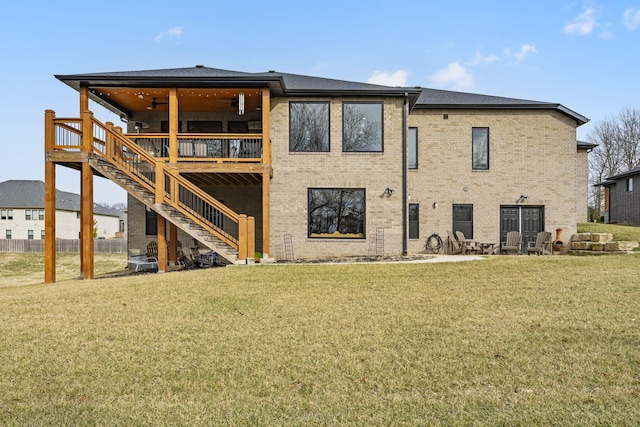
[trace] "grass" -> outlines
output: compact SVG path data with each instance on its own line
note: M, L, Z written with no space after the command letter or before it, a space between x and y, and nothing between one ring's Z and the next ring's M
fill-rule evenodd
M482 261L424 264L280 265L191 271L7 288L0 290L0 425L331 425L637 425L640 421L640 288L638 255L595 257L537 257L495 256Z
M612 233L615 241L640 241L640 227L634 226L613 224L591 223L579 223L577 231L583 233ZM633 249L636 251L640 251L640 247Z

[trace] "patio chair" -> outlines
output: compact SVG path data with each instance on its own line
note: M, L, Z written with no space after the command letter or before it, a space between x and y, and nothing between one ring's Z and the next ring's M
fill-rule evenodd
M466 239L464 233L460 231L456 231L455 234L460 244L462 249L462 253L465 254L478 253L478 247L477 242Z
M500 249L501 253L507 254L511 251L515 251L518 255L521 255L521 246L522 240L521 233L517 231L508 231L505 242L501 242Z
M461 245L457 238L453 233L452 231L447 231L448 237L448 253L451 254L462 254L463 250Z
M542 231L537 234L535 242L529 242L527 248L527 254L529 255L535 253L538 255L552 255L552 246L551 248L552 240L552 233L550 232Z

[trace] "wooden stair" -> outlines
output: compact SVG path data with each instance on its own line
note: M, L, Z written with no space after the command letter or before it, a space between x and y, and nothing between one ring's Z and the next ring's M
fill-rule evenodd
M120 170L113 164L99 157L95 157L90 160L91 167L105 177L111 180L146 206L157 213L180 229L218 254L232 264L245 264L245 260L239 260L237 250L219 238L178 210L177 208L166 203L158 204L156 202L155 194Z

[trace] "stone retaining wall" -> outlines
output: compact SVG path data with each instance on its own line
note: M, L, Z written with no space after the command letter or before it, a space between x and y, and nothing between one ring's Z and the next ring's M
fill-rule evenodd
M573 235L571 240L569 253L575 255L587 255L610 254L630 253L635 248L639 246L639 243L635 241L613 241L613 235L609 233L579 233Z

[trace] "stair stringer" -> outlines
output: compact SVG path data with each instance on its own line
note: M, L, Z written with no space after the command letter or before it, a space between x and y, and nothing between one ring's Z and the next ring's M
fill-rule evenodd
M204 228L190 219L175 208L165 203L159 204L155 204L155 194L136 182L109 162L98 158L90 159L90 165L97 171L104 176L109 179L146 206L154 211L183 231L209 248L217 253L229 262L233 264L245 264L246 261L238 259L238 251Z

